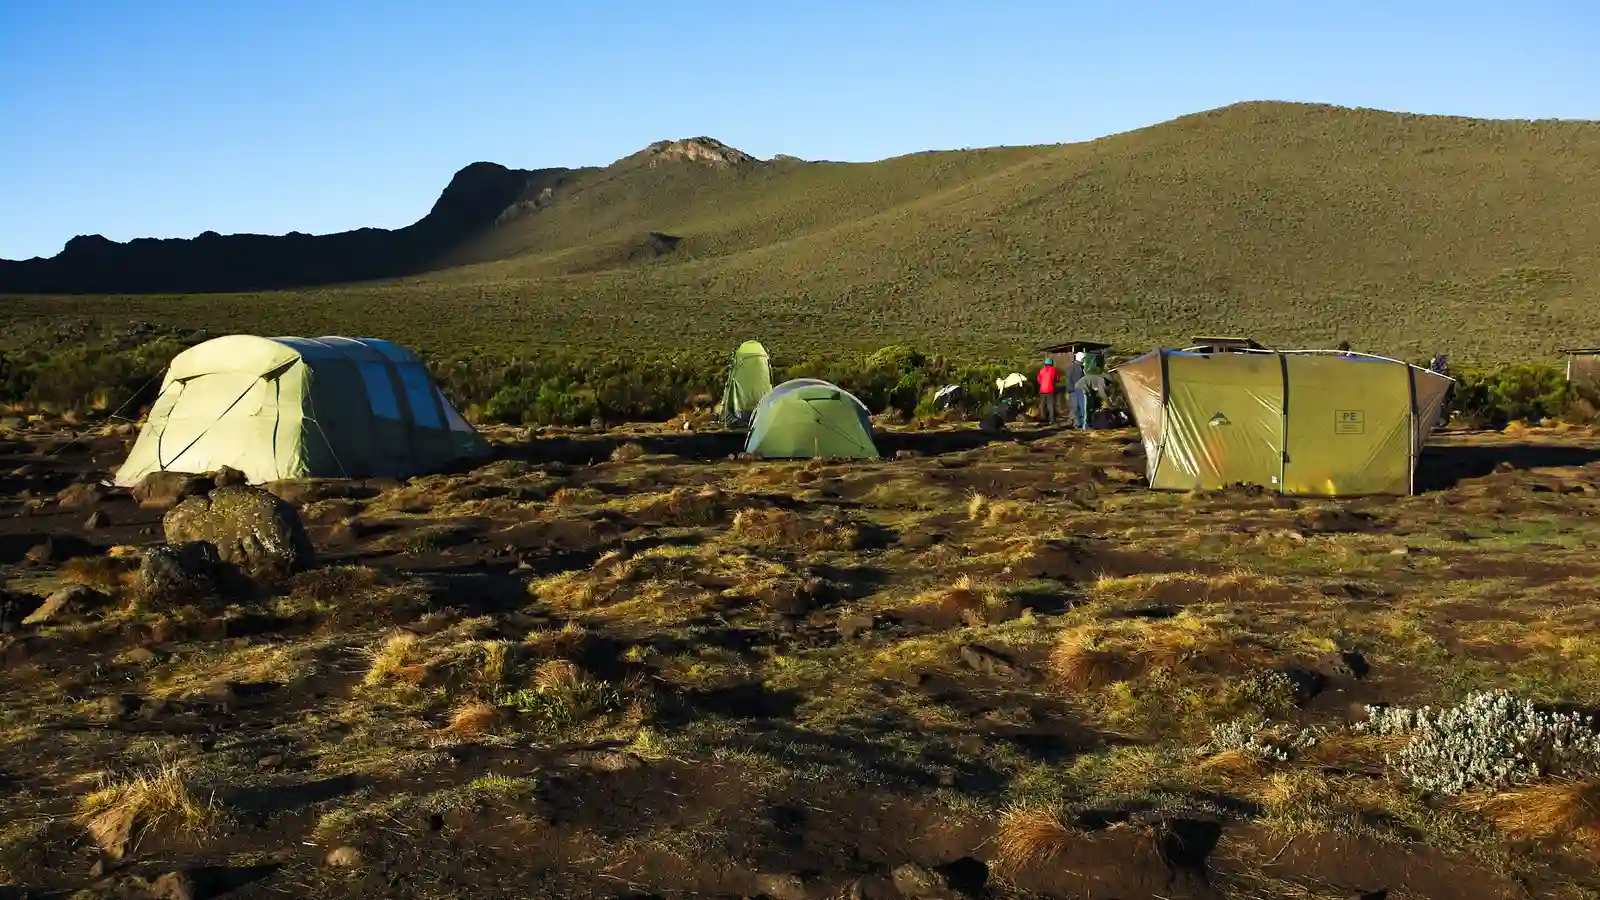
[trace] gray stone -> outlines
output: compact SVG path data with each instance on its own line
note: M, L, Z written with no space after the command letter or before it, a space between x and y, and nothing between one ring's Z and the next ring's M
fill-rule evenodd
M205 494L213 485L210 479L203 476L187 473L159 471L150 473L142 478L132 489L133 498L142 506L149 508L166 508L174 506L188 497Z
M216 595L219 590L219 578L222 562L214 545L202 540L179 544L159 545L145 549L142 554L137 583L138 592L145 598L170 603L205 599Z
M252 579L274 581L290 576L311 566L315 560L312 545L297 512L292 505L262 490L242 485L218 487L206 497L191 497L169 511L163 519L163 529L168 543L204 541L214 545L222 560L236 566Z

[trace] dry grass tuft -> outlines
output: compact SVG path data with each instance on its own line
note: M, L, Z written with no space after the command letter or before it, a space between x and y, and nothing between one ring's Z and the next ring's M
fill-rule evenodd
M500 711L494 706L480 700L473 700L462 704L455 709L447 729L452 734L464 737L480 735L490 731L499 723Z
M968 518L972 521L978 521L984 518L985 512L989 504L988 499L982 494L975 491L969 495L967 507Z
M735 516L732 527L733 533L746 541L763 544L784 544L813 551L836 550L844 551L857 549L861 545L862 535L855 525L830 518L817 520L783 510L782 509L743 509Z
M1559 838L1593 856L1600 856L1600 781L1561 781L1538 785L1463 802L1464 808L1485 814L1500 828L1508 833L1527 838L1544 839Z
M376 685L399 675L414 663L420 644L418 636L410 632L397 632L386 638L381 646L370 653L372 660L363 680L366 685Z
M1014 873L1027 869L1051 864L1067 851L1079 836L1055 811L1033 808L1011 809L1002 815L996 840L996 858L1003 871Z
M580 488L564 487L555 492L551 498L551 502L556 508L565 509L587 505L592 505L603 501L603 495L591 488L584 487Z
M106 557L80 557L64 561L61 570L61 580L65 583L83 585L112 596L121 595L134 586L137 574L135 568L125 560Z
M1099 646L1100 635L1092 630L1077 630L1065 634L1050 651L1048 667L1051 674L1061 685L1074 690L1090 690L1133 678L1144 669L1140 659L1123 649Z
M974 580L971 576L963 575L951 585L921 594L913 604L913 609L925 609L932 613L933 617L943 622L960 622L970 626L998 623L1015 619L1020 613L1020 607L1006 597L994 586Z
M550 629L531 632L523 639L523 646L526 653L536 658L544 659L565 656L575 652L588 637L588 631L580 623L568 622L558 629Z
M544 662L536 670L532 679L533 686L537 689L565 696L576 696L583 692L589 680L585 672L571 661L558 659Z
M1026 504L1016 501L996 501L988 505L988 510L985 520L987 527L992 527L1020 522L1026 519L1028 514L1028 508Z
M135 844L142 835L158 829L170 829L176 834L203 835L215 826L220 818L219 806L212 796L201 797L192 787L178 764L168 762L153 772L107 785L83 798L79 803L76 819L114 856L120 856L122 837Z
M709 525L721 519L728 512L729 498L725 492L715 487L699 488L678 488L663 494L649 495L633 508L634 515L644 520L676 525Z
M627 442L615 448L610 457L610 461L614 463L626 463L638 460L647 455L645 449L636 442Z
M512 667L511 648L510 642L501 640L482 641L483 660L480 672L482 684L494 686L505 683Z

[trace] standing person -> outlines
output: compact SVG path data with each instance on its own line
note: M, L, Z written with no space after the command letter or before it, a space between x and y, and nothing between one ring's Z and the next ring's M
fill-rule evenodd
M1037 376L1040 398L1040 413L1042 421L1047 425L1054 425L1056 416L1056 395L1059 373L1053 362L1053 358L1046 358L1044 366L1040 369Z
M1082 411L1085 404L1085 396L1081 391L1078 386L1085 373L1083 363L1086 354L1078 350L1075 354L1067 376L1066 384L1069 400L1069 407L1075 427L1084 428Z
M1447 390L1444 400L1441 404L1437 426L1442 429L1449 424L1451 403L1454 393L1453 383ZM1437 350L1429 366L1430 371L1445 377L1450 377L1448 371L1448 357Z
M1073 387L1079 399L1079 406L1075 411L1078 416L1078 428L1088 428L1088 397L1091 390L1100 398L1103 405L1107 384L1107 379L1099 370L1099 365L1092 363L1085 367L1085 372Z

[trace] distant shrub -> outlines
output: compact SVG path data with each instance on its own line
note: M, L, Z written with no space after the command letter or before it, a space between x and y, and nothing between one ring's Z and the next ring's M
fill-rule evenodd
M463 410L473 410L484 420L509 424L582 426L596 420L607 423L667 421L704 398L721 396L727 356L715 351L644 354L584 349L522 357L470 351L460 356L431 359L430 368L448 397ZM161 373L174 355L205 337L203 333L172 329L126 329L82 334L0 353L0 402L91 412L127 407L130 417L155 399ZM773 362L774 383L801 377L819 378L851 391L874 414L895 413L904 418L933 416L935 392L951 383L963 388L951 411L954 416L975 417L995 401L994 381L1011 371L1034 372L1034 368L991 361L960 360L897 344L869 353L838 351ZM1451 406L1465 423L1480 427L1503 427L1507 422L1594 415L1567 386L1562 369L1552 366L1526 364L1459 374ZM1109 378L1107 405L1125 406L1118 380Z
M1573 395L1562 371L1559 367L1534 364L1520 364L1487 371L1467 371L1457 376L1452 407L1468 425L1499 428L1513 421L1537 422L1543 419L1560 417L1567 414Z

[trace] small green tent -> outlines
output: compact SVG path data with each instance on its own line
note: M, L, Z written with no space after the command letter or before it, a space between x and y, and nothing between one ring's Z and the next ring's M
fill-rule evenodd
M796 379L781 384L768 393L756 409L746 444L746 453L765 458L845 458L878 459L879 454L873 442L868 410L857 398L835 385L816 379Z
M719 408L719 416L725 424L740 426L747 425L757 406L772 389L769 356L763 345L755 341L746 341L736 349L726 371L723 395Z
M153 471L204 473L226 466L241 470L253 484L294 477L343 477L408 476L437 470L454 461L487 455L488 444L445 398L418 357L393 343L376 339L264 337L234 334L201 343L173 357L147 421L114 481L129 487Z

